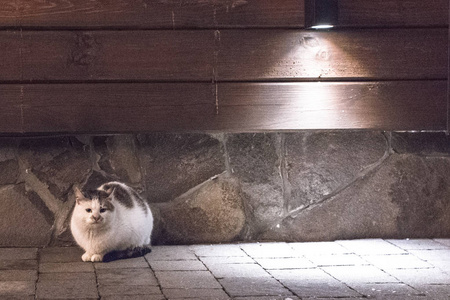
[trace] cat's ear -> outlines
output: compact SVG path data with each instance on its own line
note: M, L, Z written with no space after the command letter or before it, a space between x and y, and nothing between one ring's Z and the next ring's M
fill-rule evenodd
M85 199L84 195L82 193L78 187L76 185L74 188L74 192L76 200L76 203L79 204L80 204L81 200Z

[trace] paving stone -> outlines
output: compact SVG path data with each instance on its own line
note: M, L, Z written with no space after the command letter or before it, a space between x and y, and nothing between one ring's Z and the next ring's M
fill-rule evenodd
M0 260L0 270L36 270L38 269L38 265L37 260L25 259L21 259L17 260Z
M361 295L357 292L350 288L344 284L337 281L323 282L320 281L304 282L300 280L283 280L282 284L288 288L294 293L301 298L304 299L305 297L320 298L337 297L335 298L350 297L360 297Z
M185 289L191 289L202 288L206 289L213 288L221 288L220 284L219 284L209 271L158 271L154 273L158 279L162 289L174 288Z
M432 265L420 259L413 255L409 254L410 255L384 255L368 256L364 256L364 259L373 265L379 268L384 270L395 269L414 269L433 268Z
M148 261L169 260L198 260L196 256L192 250L187 246L157 246L152 248L152 252L144 256Z
M36 270L0 270L0 282L3 281L36 281L38 276Z
M115 295L113 296L107 296L100 298L103 300L166 300L166 298L162 295Z
M124 283L113 285L100 285L98 289L100 296L105 297L103 296L126 295L162 295L160 288L158 286L142 285L130 285L125 282Z
M318 269L304 269L270 270L267 271L274 277L279 280L294 280L306 282L312 281L311 282L317 281L324 282L334 282L337 280L322 270L317 268Z
M73 281L80 282L80 285L82 282L89 281L96 281L96 277L94 272L90 273L45 273L39 274L39 282L44 281Z
M39 272L42 273L68 273L72 272L75 273L90 272L94 272L94 268L92 263L80 262L72 262L70 263L41 263L39 266Z
M202 257L244 257L248 255L241 249L239 245L198 245L189 247L194 251L197 256Z
M30 295L24 296L26 295L18 296L2 295L1 294L1 299L4 300L35 300L35 296L34 295Z
M297 257L302 256L292 248L286 243L251 243L249 244L241 244L240 246L246 253L252 257L267 258L293 257Z
M316 256L321 255L344 254L348 254L353 252L334 242L312 242L310 243L289 243L290 248L291 247L302 255L312 255Z
M217 278L240 277L245 277L249 278L258 277L262 278L271 276L260 266L256 264L216 264L211 266L210 264L209 269L213 275Z
M154 261L150 262L151 268L155 271L192 271L199 270L197 271L207 270L205 266L202 262L198 261L190 260L186 260L188 261Z
M169 299L187 299L191 298L196 299L206 299L223 300L230 299L228 295L221 289L164 289L163 292L165 296Z
M81 257L84 252L82 248L76 247L51 247L47 248L44 248L39 251L40 262L80 262L82 261Z
M329 274L340 281L348 284L353 283L385 283L398 282L398 280L388 274L373 266L338 266L334 267L323 267L322 269Z
M381 239L366 239L362 240L355 240L335 241L340 245L359 255L379 255L400 254L406 254L406 251L397 247L386 241Z
M36 260L37 258L38 249L36 248L0 248L0 259L3 260Z
M399 279L400 281L413 286L420 285L430 285L437 284L446 285L450 285L450 275L445 274L440 270L435 268L433 269L393 269L388 271L393 276Z
M47 280L45 281L39 281L37 284L36 295L38 299L84 299L98 299L97 284L95 280L74 281L70 280Z
M450 261L428 261L428 263L436 268L441 270L443 272L449 275L450 275Z
M421 291L426 295L435 300L446 300L450 299L450 285L416 285L415 288Z
M301 300L301 299L295 296L251 296L249 297L238 297L232 298L235 300Z
M397 239L396 240L390 239L391 240L386 240L386 241L395 245L396 246L405 250L429 250L444 249L448 249L448 247L434 240L430 239L405 239L401 240Z
M354 254L340 254L328 255L322 254L324 255L307 255L306 258L310 260L318 266L346 266L365 265L370 264L359 256Z
M408 252L414 255L423 260L428 261L450 261L450 249L448 250L409 250Z
M374 297L377 298L382 298L390 296L401 296L405 297L412 295L420 295L423 293L407 285L402 283L391 283L369 284L356 284L350 284L351 289L352 288L361 294L370 298Z
M34 295L35 291L35 282L33 281L0 281L0 299L2 299L6 298L6 295L23 296L30 295Z
M208 266L216 264L252 264L256 262L251 258L247 256L243 256L241 257L200 257L200 260L207 266Z
M147 262L144 257L136 257L138 258L123 259L110 262L106 263L101 262L99 263L94 263L95 269L99 270L102 269L118 269L139 268L148 268L149 266Z
M310 268L314 268L315 266L312 262L305 258L255 258L255 261L265 269L289 269Z
M276 280L270 277L265 278L257 277L252 278L228 278L220 279L219 281L222 285L227 293L233 297L240 296L279 296L281 295L290 296L293 294Z
M435 239L433 240L448 247L450 247L450 239Z
M155 286L159 284L158 283L153 273L150 269L137 268L135 269L105 269L97 270L97 278L100 285L119 285L125 283L128 285L151 285Z

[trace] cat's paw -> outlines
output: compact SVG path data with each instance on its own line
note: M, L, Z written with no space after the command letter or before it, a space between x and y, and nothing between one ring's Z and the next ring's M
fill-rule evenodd
M91 261L94 262L101 262L103 260L103 256L99 254L94 254L93 256L92 254Z
M91 254L90 256L87 252L82 255L82 259L84 262L88 262L91 261Z

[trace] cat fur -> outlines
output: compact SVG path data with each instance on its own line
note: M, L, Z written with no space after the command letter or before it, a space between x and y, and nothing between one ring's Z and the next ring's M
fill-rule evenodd
M74 238L78 245L86 251L82 256L82 260L95 262L100 261L109 261L117 259L140 256L151 251L150 247L151 243L151 235L153 227L153 217L149 205L130 187L123 183L117 182L109 182L100 186L97 190L89 192L83 193L77 188L74 188L76 203L71 219L71 231Z

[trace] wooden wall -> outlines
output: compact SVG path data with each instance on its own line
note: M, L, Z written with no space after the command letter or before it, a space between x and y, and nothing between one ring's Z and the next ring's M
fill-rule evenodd
M0 134L78 133L106 133L162 131L256 131L314 129L447 130L449 17L449 0L339 0L340 28L332 31L312 31L304 29L304 0L52 0L0 0Z

